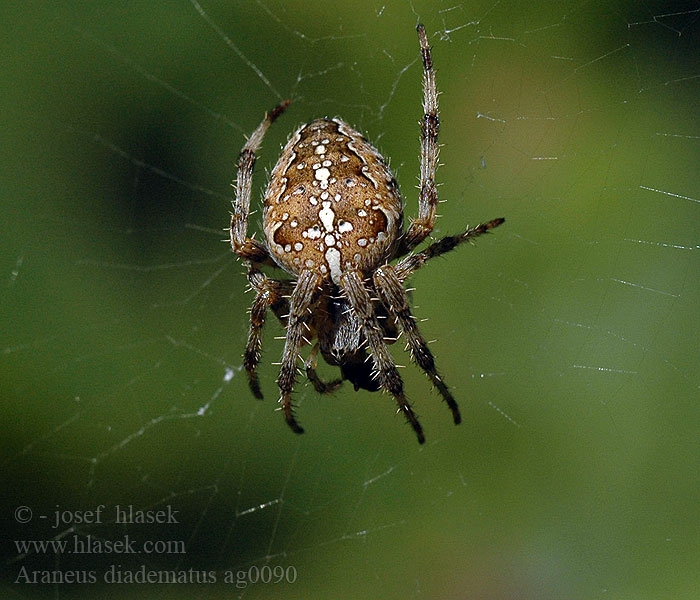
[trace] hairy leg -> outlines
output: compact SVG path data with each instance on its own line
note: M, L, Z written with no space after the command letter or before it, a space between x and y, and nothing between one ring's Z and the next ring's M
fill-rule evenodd
M319 347L318 342L313 348L305 364L305 368L307 377L314 387L317 392L321 394L331 393L339 388L342 383L342 379L336 379L327 383L321 380L316 372L317 364L317 358Z
M255 291L256 295L250 310L250 326L248 338L244 354L244 368L247 374L250 388L254 396L259 399L263 398L256 371L260 358L262 343L262 333L267 311L271 309L278 315L287 313L289 304L286 297L291 291L291 282L273 280L265 276L262 272L251 266L248 273L248 277L251 287Z
M410 311L407 294L393 267L389 265L385 265L377 270L373 277L375 288L382 303L390 314L399 324L406 336L407 343L414 361L428 376L437 388L451 410L455 425L462 421L457 403L436 369L434 358L418 328L413 316Z
M263 120L250 137L241 152L238 159L238 172L236 182L236 194L230 228L230 239L233 251L239 256L250 261L274 265L264 244L247 236L247 229L250 205L253 172L256 159L256 154L270 125L285 111L290 102L286 100L267 113Z
M421 122L420 183L418 217L400 239L398 256L402 256L420 244L433 230L438 202L438 195L435 180L439 152L438 141L439 130L438 99L434 70L429 46L424 26L420 23L417 28L421 50L423 69L423 90L424 94L423 103L424 115Z
M401 282L405 280L421 267L429 260L452 250L462 243L469 241L488 232L492 229L502 224L506 220L503 218L500 218L469 228L460 234L445 237L432 244L420 252L407 256L399 261L394 267L396 275Z
M356 271L347 271L341 275L340 280L341 287L347 296L348 300L360 323L373 359L375 368L378 374L381 386L393 396L397 403L399 408L413 428L421 445L425 440L422 428L414 412L405 397L402 379L384 340L382 331L373 308L371 299L364 285L360 274Z
M297 422L293 414L291 395L295 380L299 351L303 341L305 333L312 315L311 310L321 288L322 278L319 274L305 270L300 275L291 297L290 309L288 317L286 339L278 382L280 390L280 404L288 424L295 433L303 433L303 429Z

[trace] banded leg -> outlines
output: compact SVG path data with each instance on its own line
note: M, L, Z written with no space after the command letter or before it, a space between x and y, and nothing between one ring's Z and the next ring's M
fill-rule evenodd
M405 397L403 387L403 383L396 366L383 338L383 334L372 305L371 299L364 285L360 274L356 271L347 271L340 276L340 285L346 294L351 306L359 321L368 344L382 388L388 391L395 399L399 408L413 428L418 438L418 442L422 444L425 440L422 428L414 412Z
M423 87L424 97L423 102L424 114L421 124L420 180L419 205L418 218L412 222L409 228L402 236L399 245L398 256L402 256L420 244L433 230L438 202L438 195L435 180L439 152L438 141L439 130L438 99L435 77L430 48L424 26L419 24L417 29L421 50L423 69Z
M269 112L250 137L240 153L237 164L238 170L236 182L236 194L230 228L230 240L233 251L239 256L247 260L259 263L275 264L270 257L265 246L256 240L247 236L247 229L251 195L252 179L256 157L256 152L259 148L266 132L269 127L285 110L289 104L290 100L285 100Z
M460 234L452 236L447 236L433 243L422 251L405 257L398 262L394 268L396 276L402 283L429 260L452 250L459 245L482 235L488 232L492 229L504 223L505 218L498 218L491 221L469 228Z
M295 433L304 433L303 429L294 418L291 397L296 375L297 362L305 331L308 327L308 321L312 318L311 310L321 288L322 278L319 274L305 270L300 275L291 297L290 309L287 326L286 339L278 382L280 390L280 404L288 424Z
M332 393L340 387L342 383L342 379L336 379L327 383L321 380L316 371L318 359L317 358L319 347L318 342L313 348L305 364L305 368L307 377L318 393L323 394Z
M257 293L250 310L250 326L248 338L244 354L244 368L248 377L250 389L255 397L259 399L263 398L256 371L260 359L262 343L262 334L267 311L270 307L278 315L288 313L288 301L285 297L290 293L290 287L289 282L271 280L258 270L251 266L248 273L248 278L252 289Z
M407 295L392 266L386 265L377 270L373 277L375 288L382 303L399 324L404 333L414 361L429 377L444 399L452 412L454 423L458 424L462 421L457 403L436 369L434 358L418 328L416 323L410 311Z

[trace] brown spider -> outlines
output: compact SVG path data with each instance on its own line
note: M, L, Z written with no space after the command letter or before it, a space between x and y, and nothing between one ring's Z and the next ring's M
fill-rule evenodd
M249 335L243 360L253 395L263 398L256 372L260 357L262 332L267 310L271 309L287 331L278 382L281 395L279 401L287 422L295 433L304 433L294 416L291 396L301 346L317 339L305 364L307 377L319 393L333 392L346 379L357 389L389 391L422 443L425 439L419 421L405 396L403 382L387 346L403 331L413 360L428 376L451 410L456 425L462 421L457 403L437 371L433 357L412 316L403 282L428 260L445 253L505 222L502 217L441 239L419 252L411 253L433 230L438 200L435 178L438 156L438 105L434 71L425 28L417 25L423 64L424 115L421 125L419 216L404 232L402 198L396 181L383 157L357 131L338 118L314 120L298 129L286 144L272 172L265 195L263 221L266 244L247 236L253 170L257 151L270 124L288 108L286 100L269 112L244 146L239 157L234 208L229 232L233 251L248 264L248 279L256 295L252 305ZM339 366L342 378L325 384L316 373L318 350L329 364ZM257 268L261 263L278 267L297 277L296 281L270 279ZM401 258L393 267L388 262Z

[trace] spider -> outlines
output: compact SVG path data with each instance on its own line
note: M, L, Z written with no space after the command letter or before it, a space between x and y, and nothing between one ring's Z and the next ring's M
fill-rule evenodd
M421 425L405 395L402 379L387 346L404 333L413 361L425 372L449 407L455 424L462 422L458 405L436 368L434 358L411 313L404 282L428 261L504 223L501 217L434 242L421 251L412 252L433 230L438 202L435 174L438 161L438 104L434 70L424 25L417 25L423 68L423 118L421 122L419 216L404 231L402 198L396 181L382 155L357 131L339 118L315 120L299 128L289 139L271 173L263 204L264 244L247 235L252 179L256 154L269 127L288 107L289 99L271 110L253 133L239 155L230 236L233 252L243 259L248 269L248 279L255 296L250 313L250 328L243 362L254 397L263 398L256 370L259 362L265 318L269 309L287 330L278 381L280 408L294 433L304 432L294 416L292 395L301 347L316 340L305 363L306 376L320 394L335 391L345 379L357 389L384 390L392 396L422 445L425 440ZM326 362L340 368L341 379L322 382L316 371L319 350ZM296 277L296 281L271 279L260 270L261 264L280 268Z

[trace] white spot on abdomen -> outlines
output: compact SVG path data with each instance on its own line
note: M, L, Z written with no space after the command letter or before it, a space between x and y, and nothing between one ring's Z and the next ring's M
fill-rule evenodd
M319 218L328 232L332 232L334 227L333 225L335 214L330 208L330 202L327 201L322 203L323 208L319 212Z
M303 236L313 240L313 239L317 239L321 237L322 234L318 225L314 225L314 226L310 228L303 232Z
M330 270L332 280L336 285L340 285L340 277L341 273L340 268L340 260L341 256L339 251L335 248L329 248L325 254L325 258L327 263Z
M314 172L314 176L320 183L322 189L326 189L328 186L328 179L330 176L330 171L325 167L319 168Z

